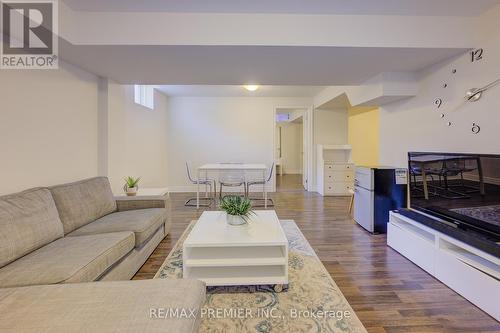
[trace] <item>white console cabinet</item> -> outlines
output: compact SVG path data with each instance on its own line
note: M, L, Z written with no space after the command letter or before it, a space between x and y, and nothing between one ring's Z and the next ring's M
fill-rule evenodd
M461 295L496 319L500 321L500 260L494 256L484 252L400 214L391 211L387 234L387 244Z
M317 192L324 196L330 195L333 196L339 196L352 195L354 180L354 164L352 163L351 152L351 146L347 145L317 145Z

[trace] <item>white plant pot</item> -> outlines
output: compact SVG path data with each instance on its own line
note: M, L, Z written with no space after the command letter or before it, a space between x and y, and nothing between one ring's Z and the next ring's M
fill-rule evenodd
M243 225L247 223L242 217L238 215L234 215L226 214L227 216L227 223L230 225L238 226L239 225Z
M137 194L138 189L137 187L131 188L127 187L125 191L127 196L136 196Z

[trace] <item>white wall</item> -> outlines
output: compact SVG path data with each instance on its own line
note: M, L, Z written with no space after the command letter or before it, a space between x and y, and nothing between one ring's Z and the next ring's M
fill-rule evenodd
M139 186L146 187L167 187L167 137L168 133L167 126L167 97L155 90L154 103L154 111L134 103L134 85L121 85L109 81L108 90L108 174L114 193L121 192L124 183L123 178L127 176L142 177Z
M277 130L281 127L281 139L282 159L281 157L283 172L286 174L301 174L303 161L302 162L303 140L303 128L302 123L284 122L277 123Z
M0 194L6 194L32 187L50 185L77 180L97 175L98 144L97 133L97 77L61 61L60 68L56 70L0 70L0 172L2 176L2 186L0 186Z
M343 109L329 110L322 110L316 109L314 112L314 144L330 145L341 144L346 144L348 139L347 133L348 127L348 117L347 110Z
M168 183L170 188L175 191L184 191L193 189L186 177L185 164L186 160L196 165L209 162L233 162L264 163L269 166L273 163L274 155L275 107L287 107L306 106L311 104L311 99L305 98L229 97L174 97L169 99L168 108L168 125L167 134L169 166L168 171Z
M109 176L114 192L121 191L124 176L142 176L141 185L146 187L167 187L167 96L155 91L155 110L150 110L135 104L133 97L133 86L120 85L93 75L69 64L62 62L59 70L3 70L0 74L0 152L2 159L0 171L4 177L0 191L0 195L14 192L37 186L48 186L101 175Z
M411 99L382 107L380 113L380 163L406 167L407 151L444 151L459 152L500 153L499 135L500 113L500 86L493 88L484 94L481 100L475 103L465 102L463 97L469 88L480 87L500 78L500 44L498 40L498 32L500 28L500 4L480 18L481 25L476 34L480 39L477 44L477 48L484 48L483 59L472 64L469 54L438 64L420 73L420 84L418 96ZM481 130L480 134L473 134L471 130L473 122L480 124ZM438 111L433 103L436 98L443 98L443 105ZM448 121L453 122L451 127L446 126ZM457 74L452 74L452 69L457 69ZM441 113L445 113L445 119L440 118ZM448 88L443 88L444 83L448 84Z
M348 140L348 114L346 109L323 110L319 109L315 109L313 119L313 170L314 186L316 186L317 154L317 149L316 148L318 144L325 145L332 145L347 144Z

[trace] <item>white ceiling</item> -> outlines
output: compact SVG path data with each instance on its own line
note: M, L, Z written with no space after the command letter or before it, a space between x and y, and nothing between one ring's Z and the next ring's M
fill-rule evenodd
M271 0L181 0L64 0L72 9L87 11L158 11L181 12L216 13L278 13L311 14L358 15L401 15L424 16L473 16L478 15L500 2L499 0Z
M312 98L326 87L320 86L260 86L258 90L253 92L248 91L242 85L161 85L156 88L168 96L175 97L185 96L206 97L310 97Z
M445 48L388 48L312 47L300 46L294 47L272 46L192 46L106 45L102 46L88 45L73 45L63 41L59 45L61 58L100 76L108 77L122 84L183 85L239 85L253 83L264 85L310 85L314 86L337 85L357 85L382 72L394 72L417 71L450 57L463 53L465 49Z

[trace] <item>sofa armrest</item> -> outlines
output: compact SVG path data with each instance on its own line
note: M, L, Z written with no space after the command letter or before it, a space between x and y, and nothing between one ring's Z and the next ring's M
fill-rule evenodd
M205 301L205 285L199 281L187 279L153 279L138 281L120 281L77 283L67 283L16 288L0 288L0 312L2 316L0 330L14 332L85 332L94 331L99 332L110 331L136 333L140 327L140 333L165 332L199 332L201 309ZM195 316L171 316L165 315L164 309L178 309L195 310ZM34 313L41 323L26 319L26 313ZM88 326L90 320L93 326Z
M142 209L153 208L168 208L169 204L168 203L168 195L164 196L159 196L137 197L115 197L118 212L123 211Z

